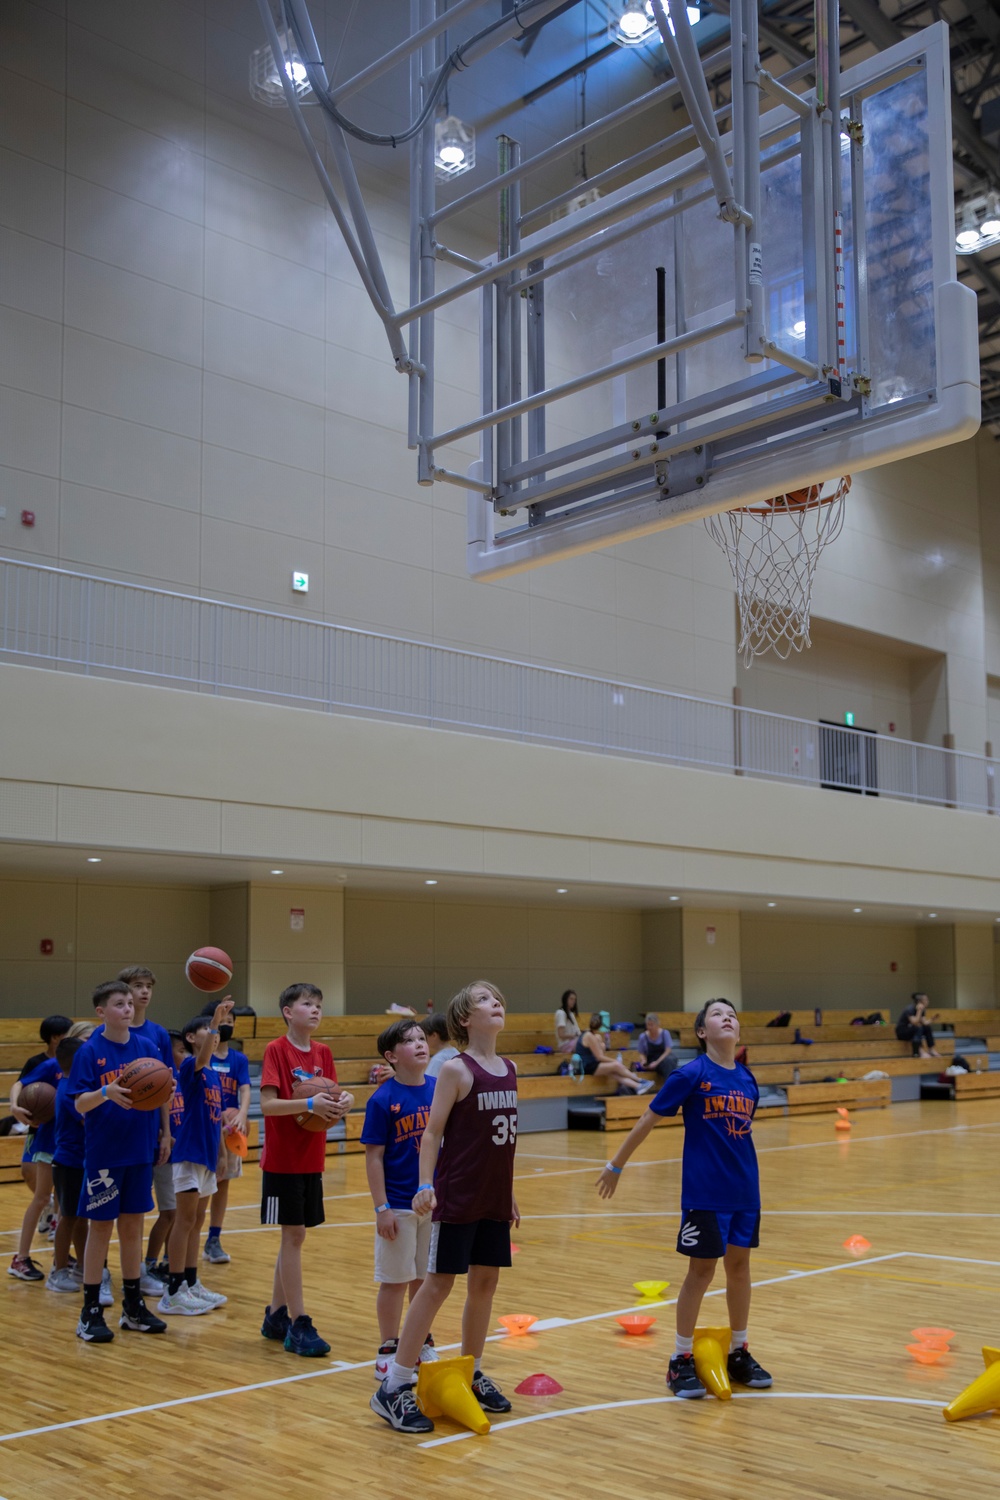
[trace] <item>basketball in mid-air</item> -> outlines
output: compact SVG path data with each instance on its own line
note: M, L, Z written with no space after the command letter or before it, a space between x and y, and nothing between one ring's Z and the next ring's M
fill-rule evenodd
M222 950L215 947L203 947L193 952L186 961L185 972L187 979L195 988L204 993L214 993L225 989L231 982L233 970L232 959Z

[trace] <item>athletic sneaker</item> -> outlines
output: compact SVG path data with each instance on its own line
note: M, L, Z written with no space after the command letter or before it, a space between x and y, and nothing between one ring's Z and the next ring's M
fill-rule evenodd
M83 1282L83 1268L81 1264L75 1260L71 1259L68 1266L69 1272L72 1276L75 1284L78 1288L82 1288Z
M191 1289L183 1282L177 1293L171 1294L165 1290L157 1305L157 1312L166 1315L195 1316L205 1314L211 1310L208 1304L193 1295Z
M40 1216L36 1231L38 1235L48 1235L53 1231L58 1221L58 1216L51 1207L47 1207Z
M168 1280L169 1272L166 1262L158 1264L154 1261L148 1259L143 1262L143 1275L158 1283L161 1293Z
M63 1292L78 1293L79 1285L69 1266L51 1270L46 1280L46 1288L54 1292Z
M687 1353L673 1356L670 1360L666 1379L668 1387L674 1395L684 1399L697 1399L705 1396L707 1392L696 1371L693 1354Z
M472 1391L483 1410L492 1413L505 1413L511 1410L511 1403L503 1394L499 1387L487 1376L481 1372L474 1379L471 1387Z
M439 1357L434 1344L433 1335L429 1333L426 1340L422 1346L418 1360L418 1364L437 1361Z
M36 1262L28 1256L13 1255L11 1264L8 1268L8 1275L26 1282L45 1280L45 1274Z
M164 1321L149 1310L144 1301L140 1300L136 1308L132 1309L124 1308L120 1317L119 1324L120 1328L152 1334L159 1334L166 1331L167 1325Z
M303 1314L296 1318L290 1325L284 1341L284 1347L286 1351L305 1357L322 1357L330 1352L331 1347L316 1331L310 1318Z
M283 1343L290 1329L291 1321L285 1306L280 1307L274 1311L269 1304L265 1309L261 1330L262 1336L270 1340Z
M420 1411L415 1399L413 1386L409 1383L390 1393L384 1381L370 1399L370 1408L384 1419L396 1430L404 1433L421 1435L434 1431L434 1423Z
M747 1344L744 1343L740 1349L729 1353L727 1366L730 1380L754 1389L764 1389L772 1386L772 1377L754 1358L750 1353Z
M143 1266L140 1278L140 1292L145 1296L149 1296L157 1299L163 1294L164 1286L162 1282L154 1276Z
M102 1271L99 1299L101 1307L107 1307L113 1305L114 1299L112 1283L110 1273L106 1265Z
M110 1343L114 1337L112 1330L107 1327L102 1309L98 1307L84 1307L78 1322L76 1331L77 1337L86 1342L103 1343Z
M210 1235L206 1240L203 1251L203 1258L213 1264L223 1264L230 1263L231 1258L221 1245L220 1237Z
M380 1383L387 1377L390 1367L393 1362L398 1346L398 1339L393 1338L386 1341L379 1347L374 1367L376 1380Z
M169 1262L167 1259L163 1259L153 1267L149 1268L154 1275L158 1277L164 1286L168 1286L170 1273Z
M646 1080L641 1083L639 1087L635 1092L637 1096L645 1094L654 1089L655 1085L653 1081L649 1080Z
M227 1303L228 1299L226 1295L213 1292L201 1284L200 1280L196 1280L195 1284L189 1288L193 1295L203 1302L210 1308L220 1307Z

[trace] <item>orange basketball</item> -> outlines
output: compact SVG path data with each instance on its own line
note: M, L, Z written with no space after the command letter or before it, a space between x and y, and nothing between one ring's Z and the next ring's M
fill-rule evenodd
M55 1113L56 1089L45 1081L37 1081L25 1085L21 1090L17 1103L31 1116L31 1127L36 1128L52 1120Z
M142 1057L127 1065L117 1076L116 1081L120 1086L129 1090L132 1107L140 1111L153 1111L169 1101L174 1091L174 1077L171 1069L158 1059L151 1057Z
M185 972L187 979L195 988L204 993L214 993L225 989L231 982L233 970L232 960L223 950L213 947L204 947L193 952L186 961Z
M319 1094L326 1094L335 1099L339 1098L342 1092L340 1086L333 1081L321 1076L297 1081L293 1088L292 1098L305 1100ZM298 1125L305 1130L325 1133L333 1122L312 1113L306 1109L293 1117Z

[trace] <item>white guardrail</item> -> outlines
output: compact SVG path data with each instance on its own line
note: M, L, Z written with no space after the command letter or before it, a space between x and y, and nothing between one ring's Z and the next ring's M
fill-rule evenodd
M346 712L703 768L711 770L981 812L994 813L995 763L984 757L764 712L327 624L12 560L0 559L0 660L336 712Z

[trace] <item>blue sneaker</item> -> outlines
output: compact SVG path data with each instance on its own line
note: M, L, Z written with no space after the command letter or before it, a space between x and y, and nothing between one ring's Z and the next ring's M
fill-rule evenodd
M285 1351L307 1357L322 1357L330 1352L331 1346L317 1334L309 1317L303 1314L295 1319L288 1329L284 1342Z
M291 1326L291 1322L286 1307L282 1306L274 1310L268 1305L265 1310L261 1331L263 1337L275 1341L284 1342Z

